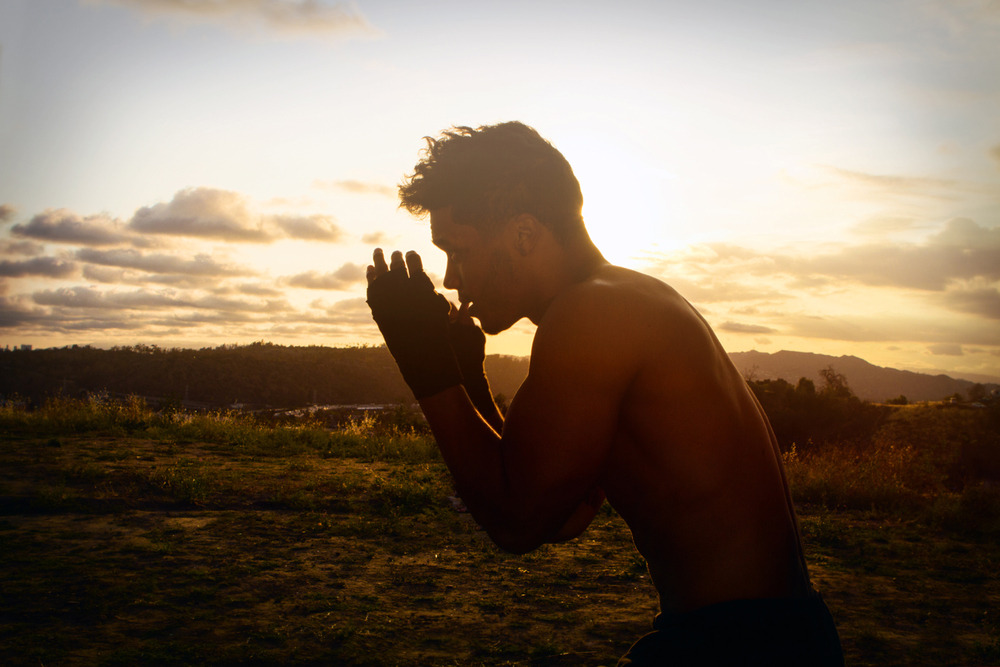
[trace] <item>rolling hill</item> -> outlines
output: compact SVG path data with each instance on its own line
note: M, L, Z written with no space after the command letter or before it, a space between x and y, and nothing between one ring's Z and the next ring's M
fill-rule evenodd
M256 343L245 346L224 346L194 350L159 348L141 345L107 350L79 346L29 351L0 351L0 397L18 395L40 404L49 395L79 396L97 391L174 399L188 404L219 405L242 404L260 406L301 406L313 404L396 403L409 401L411 396L385 347L332 348L319 346L295 347ZM822 386L820 370L830 367L844 376L855 395L865 400L880 401L905 395L909 401L939 400L958 394L966 397L973 381L878 367L858 358L786 351L770 354L750 350L729 355L745 378L759 380L780 378L794 384L803 376ZM529 370L527 357L491 355L485 361L494 394L504 394L509 401ZM1000 384L985 384L987 391L1000 389Z
M845 376L852 391L862 400L879 401L904 395L911 401L941 400L957 393L965 397L976 383L969 380L957 379L944 375L933 375L876 366L862 359L852 356L834 356L803 352L783 351L771 354L755 351L730 353L730 357L743 375L749 379L783 379L793 384L803 377L810 379L819 387L823 384L819 371L828 367ZM983 384L988 391L1000 389L1000 383Z

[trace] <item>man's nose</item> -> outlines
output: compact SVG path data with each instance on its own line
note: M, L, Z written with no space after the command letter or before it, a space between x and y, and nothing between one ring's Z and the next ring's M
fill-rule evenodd
M459 290L461 287L461 281L460 274L458 270L451 261L448 261L446 267L446 272L444 278L443 284L446 289L453 290Z

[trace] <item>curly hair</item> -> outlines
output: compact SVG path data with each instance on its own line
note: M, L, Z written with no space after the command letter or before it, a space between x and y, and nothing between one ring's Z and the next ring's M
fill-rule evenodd
M450 206L456 223L473 225L485 233L494 233L504 222L521 213L533 214L563 244L586 234L581 211L583 199L579 183L565 157L534 129L515 121L474 128L460 126L444 131L439 138L424 137L428 143L412 173L399 187L400 205L416 216Z

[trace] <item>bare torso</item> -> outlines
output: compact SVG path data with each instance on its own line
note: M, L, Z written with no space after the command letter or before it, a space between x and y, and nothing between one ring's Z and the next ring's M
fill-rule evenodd
M776 441L755 398L704 320L676 291L660 281L623 268L606 265L569 294L584 309L590 302L620 343L612 352L629 377L620 396L616 431L598 482L612 505L630 526L637 549L646 559L664 611L686 611L725 600L806 595L809 588L794 512L787 490ZM559 296L549 311L559 317ZM548 314L539 324L539 334L547 325Z
M648 276L599 261L559 284L546 301L525 297L536 306L528 315L537 323L528 376L512 400L500 433L482 419L461 385L420 400L457 488L475 518L502 548L519 554L580 533L593 517L602 492L630 526L637 549L645 557L664 612L682 612L728 600L806 596L810 590L794 513L775 440L759 404L702 317L668 285ZM479 313L496 312L495 300L483 300Z

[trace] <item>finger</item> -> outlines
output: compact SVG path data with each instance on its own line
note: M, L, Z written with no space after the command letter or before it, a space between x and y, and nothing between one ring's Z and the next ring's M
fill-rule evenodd
M389 270L394 272L397 271L405 271L405 265L402 253L397 250L392 253L390 260Z
M453 321L460 324L467 325L475 325L469 312L471 302L464 302L458 310Z
M405 259L408 270L411 277L418 275L424 271L421 258L417 252L411 250L406 253Z
M378 276L376 269L373 265L369 265L366 270L366 278L369 285L375 280Z
M385 260L382 248L376 248L373 253L373 267L375 270L375 275L376 277L388 271L388 267Z

